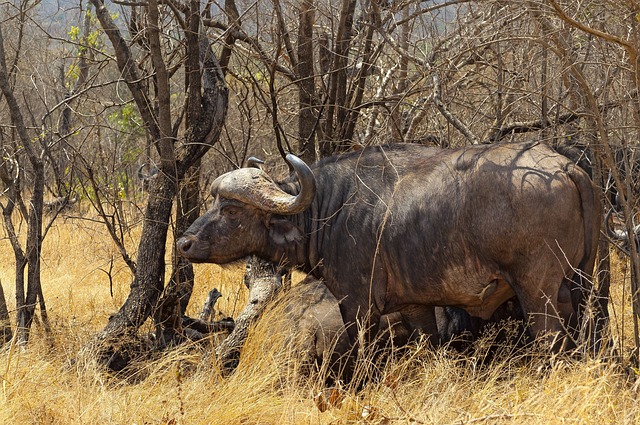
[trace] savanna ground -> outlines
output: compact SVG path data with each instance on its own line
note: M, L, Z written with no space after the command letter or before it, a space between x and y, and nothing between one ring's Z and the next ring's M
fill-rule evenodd
M613 319L612 334L622 356L622 361L554 359L529 351L525 353L505 348L487 365L483 365L487 345L481 343L470 354L462 356L446 350L435 350L419 345L390 357L384 364L360 364L356 373L374 377L358 389L325 390L327 400L335 402L323 412L318 407L322 378L299 375L295 367L283 367L291 357L274 317L262 321L245 346L240 365L232 376L224 378L209 354L214 342L178 348L139 366L137 379L116 379L85 361L76 362L77 353L126 299L131 278L104 230L99 223L71 218L58 220L45 240L43 256L43 289L53 330L50 338L36 325L27 349L5 349L0 355L2 381L0 424L286 424L397 423L438 424L561 423L640 424L638 372L627 363L628 351L632 345L632 328L626 290L624 263L615 256ZM224 269L211 265L198 265L195 291L190 306L190 315L197 316L208 291L216 286L223 294L216 307L217 314L236 316L247 298L240 265ZM8 242L0 242L0 276L9 305L13 305L14 258ZM137 234L134 228L128 248L135 249ZM108 273L113 258L112 286Z

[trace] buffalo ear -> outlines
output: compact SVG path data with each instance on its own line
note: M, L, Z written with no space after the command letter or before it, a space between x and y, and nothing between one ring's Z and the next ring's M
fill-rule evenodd
M276 217L272 217L269 222L268 226L270 239L277 245L285 245L299 242L302 238L302 233L300 229L288 220Z

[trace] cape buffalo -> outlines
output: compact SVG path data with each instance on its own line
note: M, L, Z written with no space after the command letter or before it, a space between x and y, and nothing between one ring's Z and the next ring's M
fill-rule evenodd
M348 328L343 321L339 306L339 302L323 282L309 274L300 282L285 290L264 306L267 315L260 314L255 316L259 331L266 329L283 337L294 364L303 367L302 371L323 370L328 373L329 382L334 378L339 377L346 380L350 379L355 358L347 333ZM402 314L396 312L381 316L375 338L376 350L371 352L377 355L384 355L384 349L390 347L403 347L411 336L408 324ZM443 340L453 343L455 348L462 348L466 331L470 333L475 330L464 312L457 309L436 307L437 326ZM228 343L226 338L222 344L216 347L217 359L228 362L222 370L229 373L236 365L238 358L234 363L222 348ZM236 327L232 333L239 331L248 337L250 324L241 319L247 308L251 308L253 303L250 290L249 302L236 321ZM238 357L245 342L235 339ZM284 342L275 337L275 343Z
M610 239L615 242L616 247L629 256L631 251L630 246L631 242L636 244L636 249L640 248L640 225L634 225L632 229L632 235L621 225L616 228L612 227L610 221L614 210L610 209L605 216L604 221L606 232Z
M455 149L442 149L410 144L371 147L325 159L310 167L292 154L286 157L296 173L279 184L258 168L241 168L218 177L212 185L213 204L205 214L198 218L177 242L180 253L193 262L230 263L252 254L271 261L288 263L322 279L338 301L344 322L369 325L374 335L381 316L399 312L413 328L437 336L433 306L453 306L463 308L472 315L486 319L504 302L515 295L529 321L531 335L546 334L555 350L567 346L566 330L576 324L576 312L594 265L600 226L600 206L593 186L586 172L543 143L529 143L484 145ZM357 327L348 326L350 341L357 341Z
M281 316L276 331L286 335L289 349L297 355L299 361L306 365L311 366L331 372L337 376L342 375L344 370L349 370L351 366L350 344L340 312L338 301L323 283L309 275L304 281L294 286L283 294L279 300L285 313Z

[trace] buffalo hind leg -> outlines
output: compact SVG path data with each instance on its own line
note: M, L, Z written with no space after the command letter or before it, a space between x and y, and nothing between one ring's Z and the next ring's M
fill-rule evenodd
M556 293L546 293L539 289L539 285L529 284L522 279L518 284L516 294L525 315L528 319L528 327L532 337L545 339L548 347L554 352L561 352L569 350L575 347L569 328L575 319L575 313L570 301L565 300L566 293L562 292L566 289L561 283L555 290L548 291ZM562 278L557 278L557 282L562 282ZM528 281L534 283L536 281Z

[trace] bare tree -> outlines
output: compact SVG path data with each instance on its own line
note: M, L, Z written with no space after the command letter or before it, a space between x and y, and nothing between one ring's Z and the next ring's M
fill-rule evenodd
M140 38L145 55L138 60L107 8L100 0L92 0L96 10L97 17L115 52L117 65L144 122L145 129L158 156L159 173L150 184L141 238L139 243L135 275L128 298L117 314L111 317L107 326L98 336L98 341L109 343L137 330L153 312L164 289L165 264L164 257L173 203L186 176L219 137L227 110L227 89L217 61L211 50L209 42L201 27L201 2L191 1L180 10L167 8L152 0L145 6L130 6L130 28L136 28L138 13L142 12L146 21L145 32L131 34ZM171 80L183 66L185 83L184 111L176 115L172 114ZM166 16L171 18L176 30L182 31L183 44L173 45L163 38L162 26ZM173 276L187 276L183 271L190 265L178 264L179 271ZM168 324L166 314L158 313L155 320L162 320L161 325ZM166 301L162 307L163 311L170 310ZM189 282L176 282L181 285L189 285ZM192 211L178 211L187 214Z
M603 53L602 60L611 62L612 56L617 57L623 71L601 76L577 60L576 48L557 36L553 37L557 53L570 63L570 74L576 86L588 131L600 165L615 183L617 199L625 218L625 230L628 236L635 233L634 218L637 212L637 201L638 197L637 182L632 172L634 159L632 148L640 129L640 105L636 94L640 88L638 40L640 36L638 24L634 21L630 28L613 25L603 25L605 19L613 13L638 14L638 6L626 5L629 9L603 6L596 9L596 14L590 17L582 16L578 10L573 10L573 5L562 5L556 1L550 1L549 15L556 17L563 24L575 31L575 37L586 35L593 42L595 52L591 55L597 57ZM638 322L640 315L640 254L636 243L629 245L631 265L631 294L635 343L635 352L640 348L640 332ZM544 7L533 4L537 19L546 31L556 31L557 27L543 16ZM626 133L616 142L610 136L612 124L628 126ZM607 280L598 295L603 311L607 306L609 296ZM629 107L630 117L618 113L623 105ZM615 93L617 83L625 89L620 98ZM604 186L605 177L601 171L599 183ZM622 163L616 163L619 156ZM612 55L610 49L617 52Z
M44 164L41 154L42 147L45 142L42 137L37 137L34 143L23 114L23 109L18 102L11 83L13 70L8 66L2 24L0 24L0 89L7 104L17 140L13 143L14 151L17 155L19 145L24 150L33 174L33 183L29 204L28 213L24 215L28 225L26 244L23 248L11 220L14 208L16 204L20 205L23 213L27 209L22 200L21 188L19 184L19 178L9 179L9 173L2 173L6 179L4 183L9 187L11 194L3 208L4 220L14 252L16 260L16 299L18 340L22 345L27 343L38 300L40 298L41 312L46 320L46 311L42 295L40 271L43 231ZM13 162L15 168L21 161L16 155ZM27 281L23 280L26 267ZM20 53L18 49L16 56Z

